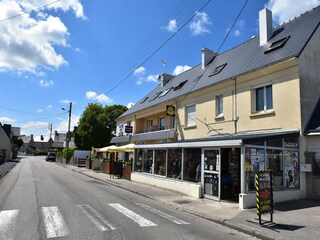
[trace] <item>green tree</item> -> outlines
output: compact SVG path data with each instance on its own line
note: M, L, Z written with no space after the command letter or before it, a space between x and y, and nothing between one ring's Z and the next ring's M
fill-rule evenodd
M120 105L116 105L103 107L101 104L93 103L95 104L89 104L83 113L80 119L77 131L74 134L76 146L80 149L90 150L92 146L97 147L103 147L109 144L110 140L115 135L113 134L116 127L116 120L121 114L127 110L127 107Z

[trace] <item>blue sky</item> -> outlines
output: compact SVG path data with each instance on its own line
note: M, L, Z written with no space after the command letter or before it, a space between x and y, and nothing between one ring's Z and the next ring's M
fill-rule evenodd
M246 0L132 0L98 0L94 1L84 0L16 0L0 0L0 82L1 86L0 103L0 122L21 128L21 134L49 135L48 125L52 123L53 131L67 132L68 113L60 108L68 109L69 101L73 102L72 117L72 127L76 125L87 104L96 102L106 105L118 104L129 106L137 102L157 85L156 76L162 73L177 74L201 63L201 49L205 47L217 52ZM249 0L219 52L225 51L245 41L258 34L258 11L266 7L273 11L274 25L284 22L320 4L320 0Z

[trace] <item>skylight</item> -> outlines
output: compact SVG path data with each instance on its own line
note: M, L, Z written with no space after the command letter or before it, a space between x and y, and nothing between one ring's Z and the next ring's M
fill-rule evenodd
M159 92L157 92L149 101L149 102L154 100L163 92L161 91Z
M149 97L145 97L140 103L141 104L145 102L148 98Z
M188 80L186 80L182 82L178 85L174 87L173 88L174 91L176 91L180 89L185 85Z
M209 75L209 77L219 74L224 68L227 64L227 63L220 65L215 68L213 72Z
M162 92L159 96L160 97L162 97L169 93L172 88L173 87L169 88Z
M291 36L288 36L272 43L268 49L264 52L265 54L277 49L282 48L286 43L290 37Z

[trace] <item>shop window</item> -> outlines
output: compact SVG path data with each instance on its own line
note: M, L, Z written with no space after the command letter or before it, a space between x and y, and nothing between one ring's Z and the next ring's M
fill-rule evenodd
M153 159L153 150L144 150L145 154L144 153L145 158L144 156L143 167L143 172L148 173L152 173Z
M255 172L261 170L265 170L265 149L259 148L246 148L245 163L246 179L247 191L255 191Z
M167 168L167 176L168 178L181 179L182 161L182 150L180 149L168 149L168 153Z
M299 163L298 159L299 159L297 151L285 151L284 158L285 156L284 160L285 168L284 167L285 173L285 187L286 189L299 188Z
M294 137L290 137L292 138L285 138L284 141L284 147L288 149L294 149L298 150L299 146L298 142L298 138Z
M188 181L194 182L198 182L201 177L201 150L200 148L198 149L187 149L185 150L184 171L183 180Z
M319 176L320 178L320 152L316 153L315 154L315 155L312 161L312 172L313 176Z
M165 176L166 172L166 150L155 150L155 165L154 174L159 175Z
M270 110L274 109L273 108L272 89L272 85L268 85L266 86L255 88L253 90L253 99L254 103L253 112L257 113L258 112L262 112Z
M193 126L197 125L196 124L196 110L195 105L189 105L188 107L187 105L185 109L186 113L186 127Z
M276 190L283 190L283 152L284 151L280 150L267 149L267 169L271 169L272 170L273 178L273 189Z
M266 146L271 147L277 147L282 148L283 144L282 139L276 139L274 140L270 140L266 141Z
M136 152L135 159L134 167L134 171L141 172L142 172L143 161L144 151L142 149L138 149Z

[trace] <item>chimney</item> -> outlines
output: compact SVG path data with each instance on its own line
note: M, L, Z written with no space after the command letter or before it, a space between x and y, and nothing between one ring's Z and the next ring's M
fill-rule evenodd
M272 13L269 9L265 8L259 12L259 28L260 46L261 46L267 43L268 39L269 41L273 33L272 28Z
M174 76L166 73L162 73L162 74L158 76L158 80L160 83L161 87L165 86Z
M204 48L201 50L202 54L202 69L203 69L215 58L216 54L216 53L211 50L207 48Z

